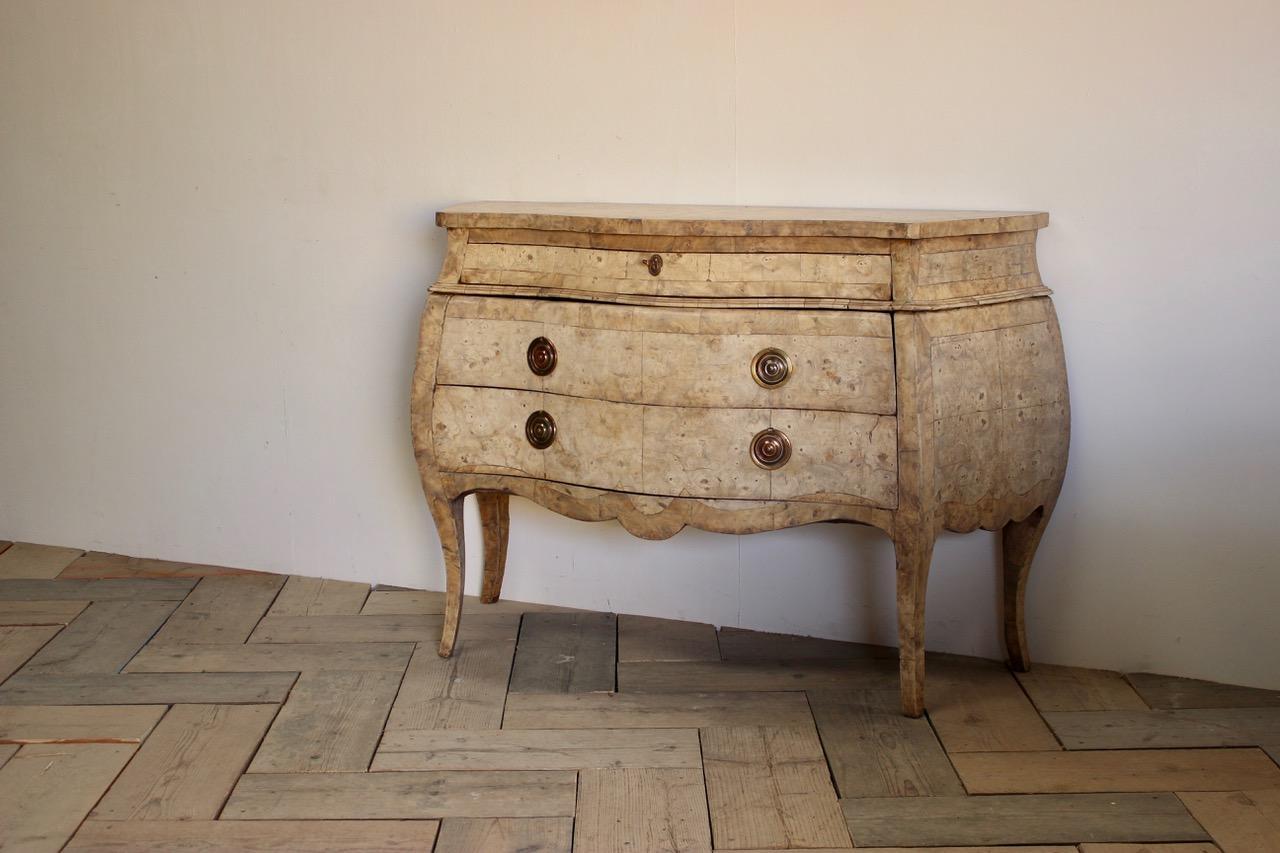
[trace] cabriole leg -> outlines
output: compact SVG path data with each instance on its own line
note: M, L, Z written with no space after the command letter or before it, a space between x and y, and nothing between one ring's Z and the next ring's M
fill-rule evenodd
M445 607L439 653L440 657L448 657L452 654L457 637L461 618L465 569L465 558L462 497L447 499L438 497L430 500L431 509L440 538L446 576Z
M1029 669L1030 663L1025 624L1025 593L1031 564L1051 513L1051 508L1040 507L1024 520L1007 523L1002 530L1003 584L1003 613L1005 641L1010 664L1015 671L1024 672Z
M901 699L903 713L910 717L920 717L924 710L925 652L924 648L926 591L929 570L935 538L932 534L909 532L895 539Z
M499 600L504 577L509 533L509 495L501 492L479 492L477 498L483 534L483 559L484 563L480 598L483 603L493 603Z

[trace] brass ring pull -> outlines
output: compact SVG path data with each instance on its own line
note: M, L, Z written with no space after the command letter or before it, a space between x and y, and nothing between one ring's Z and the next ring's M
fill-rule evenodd
M663 260L662 256L658 254L654 254L643 262L652 276L659 275L663 267Z
M535 375L546 376L554 372L557 362L557 352L555 346L548 338L539 336L530 342L527 352L527 362L530 369Z
M793 371L793 364L787 353L780 349L774 348L766 348L758 352L754 357L752 363L752 376L756 383L762 387L769 388L779 387L788 381Z
M788 462L791 456L792 448L790 440L786 434L780 430L773 428L768 428L759 432L753 437L750 447L750 451L753 462L758 466L767 470L772 470L780 468Z
M556 425L554 420L548 412L540 410L531 414L526 421L525 428L525 436L530 445L537 449L545 449L553 445L556 435Z

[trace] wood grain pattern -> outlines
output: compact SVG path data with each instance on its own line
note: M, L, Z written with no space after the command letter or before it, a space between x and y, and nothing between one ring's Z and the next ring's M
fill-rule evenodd
M935 667L928 715L948 753L1007 751L1020 752L1055 750L1060 746L1011 673L1002 667L978 664L963 664L952 667Z
M642 616L620 615L618 619L618 662L623 663L646 661L719 661L720 653L716 629L714 625Z
M236 673L320 670L325 669L403 671L413 648L411 643L369 643L254 644L246 645L149 645L134 658L125 669L129 673L192 672L221 672Z
M129 760L137 747L129 744L58 744L24 746L0 768L0 840L0 848L25 851L58 851L72 835L103 792Z
M224 644L245 642L284 584L285 578L279 575L248 574L235 576L203 577L157 634L155 642L169 644Z
M297 672L230 672L191 674L173 673L106 675L14 675L0 687L0 705L92 705L204 703L233 704L281 703L296 679Z
M1277 853L1280 849L1280 790L1273 789L1212 793L1180 793L1179 797L1197 821L1209 831L1225 853L1245 853Z
M995 753L953 753L951 759L969 794L1183 791L1214 791L1272 787L1280 787L1280 768L1258 749L1241 748L1237 749L1186 749Z
M134 578L196 578L210 576L257 574L247 569L138 557L92 551L81 556L57 576L61 579Z
M89 605L89 601L0 601L0 626L16 626L67 625Z
M1067 749L1141 749L1280 745L1280 708L1239 708L1063 713L1046 713L1046 720Z
M179 601L185 598L197 581L183 578L167 579L111 579L99 580L77 579L32 580L24 579L0 579L0 601L43 601L66 600L89 601L145 601L152 600Z
M1080 853L1222 853L1217 845L1210 843L1192 842L1194 843L1146 844L1122 844L1088 843L1079 846Z
M1146 841L1209 841L1209 837L1173 794L1100 794L1000 795L977 797L873 798L841 800L854 843L856 847L1027 844L1068 844L1087 841L1141 842Z
M574 815L576 773L559 771L466 771L448 772L249 774L242 777L222 813L222 819L327 819L416 819L446 817L557 817Z
M752 691L773 690L786 691L831 688L881 689L894 687L897 666L895 661L870 658L850 661L823 660L750 662L637 662L618 664L618 684L620 692L653 694L710 691Z
M137 755L92 812L91 818L114 820L209 820L217 817L224 801L246 766L277 710L274 705L175 705L140 748Z
M585 613L530 613L523 616L509 688L510 693L547 692L580 693L613 691L615 686L615 666L617 654L617 622L615 614Z
M1135 673L1124 676L1152 709L1257 707L1280 707L1280 692L1149 673Z
M93 603L43 647L29 662L23 670L29 674L90 674L119 672L174 612L175 601L107 601Z
M635 767L701 768L701 757L697 732L691 729L635 729L541 730L506 730L497 731L402 730L386 732L371 768L376 771L429 770L566 770Z
M897 658L897 648L794 635L772 633L743 629L729 626L719 628L718 637L722 660L744 662L775 661L796 661L814 659L834 659L843 660L868 657Z
M812 726L780 728L774 727L707 728L700 731L708 804L716 848L739 849L755 847L842 847L851 845L818 737Z
M332 853L337 850L355 853L390 853L394 851L423 851L432 849L440 822L429 820L346 821L334 820L298 821L116 821L94 820L85 823L65 849L82 853L120 851L135 853L256 853L271 851L282 853Z
M809 700L836 786L841 797L920 796L960 796L964 790L947 756L927 720L906 718L900 714L896 691L809 691Z
M360 611L360 615L440 615L444 614L445 598L444 592L421 590L373 590ZM485 615L508 614L519 615L526 612L573 612L578 609L549 604L504 600L484 604L478 596L464 596L462 612L466 615L476 614Z
M392 614L382 615L352 615L306 616L268 616L262 619L249 639L250 643L296 644L301 643L389 643L433 641L438 638L443 622L443 615ZM475 636L502 635L514 633L519 623L519 615L493 612L485 610L467 622Z
M330 670L302 673L264 738L249 767L251 773L328 772L363 772L367 770L382 733L383 726L401 683L401 673L382 671L347 672Z
M515 850L521 853L569 853L572 847L573 821L568 818L448 818L443 821L434 853L508 853Z
M59 632L60 626L32 626L28 627L0 627L0 682L6 682L10 675L19 669Z
M16 542L0 549L0 579L47 579L54 578L83 553L80 549L68 548L20 542Z
M162 705L133 705L129 706L0 706L0 743L68 743L104 742L139 743L157 724L167 709Z
M573 848L604 853L643 850L658 853L709 853L711 845L706 796L702 775L696 771L677 769L593 769L580 772Z
M1016 677L1039 711L1048 712L1125 711L1130 710L1145 711L1148 707L1118 672L1040 664L1030 671L1015 673Z
M387 730L411 729L497 729L501 724L516 643L515 625L507 635L470 637L448 658L440 658L434 649L421 644L413 653L387 723Z
M368 584L299 576L290 576L266 613L270 616L311 616L352 615L360 613L370 590Z
M509 697L503 723L504 729L597 728L687 728L752 725L791 726L808 724L812 720L804 694L795 692L761 693L757 692L658 694L513 694Z

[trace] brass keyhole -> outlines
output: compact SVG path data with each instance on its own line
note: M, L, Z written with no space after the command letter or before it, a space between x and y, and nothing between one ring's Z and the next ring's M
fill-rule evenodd
M649 272L653 276L659 275L663 266L663 260L662 256L658 254L654 254L644 262Z

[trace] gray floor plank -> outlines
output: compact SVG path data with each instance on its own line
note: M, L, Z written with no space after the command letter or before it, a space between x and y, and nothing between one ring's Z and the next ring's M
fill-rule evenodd
M1128 749L1261 746L1280 743L1280 708L1263 707L1132 711L1066 712L1044 714L1045 719L1067 749Z
M1208 841L1209 837L1173 794L1096 794L1000 795L972 797L890 798L845 799L841 803L856 847L1024 844L1071 844L1085 842Z
M0 682L8 683L9 676L16 672L44 646L54 638L61 629L55 626L18 626L0 627Z
M297 672L232 673L159 673L108 675L15 675L0 686L0 705L96 705L201 703L234 704L282 703L297 677Z
M447 818L442 821L439 837L434 853L539 853L570 853L572 845L573 818Z
M495 729L501 726L516 642L516 623L511 623L508 634L488 636L463 636L450 658L439 658L435 644L419 644L413 653L387 724L387 729Z
M423 820L374 821L370 820L258 821L197 820L193 821L116 821L94 820L85 822L65 850L81 853L234 853L269 851L276 853L384 853L394 851L431 851L439 821Z
M299 616L350 615L359 614L369 593L369 584L299 576L290 576L268 611L271 616Z
M67 625L91 603L87 601L63 600L53 601L0 601L0 626L18 626Z
M595 613L528 613L522 620L509 689L513 693L581 693L613 691L615 686L616 647L617 633L616 618L613 614Z
M381 671L350 672L338 671L303 672L251 762L248 772L363 772L367 770L382 733L384 723L401 682L401 673Z
M97 580L75 579L50 580L0 579L0 600L35 600L46 601L68 599L92 601L133 601L158 600L181 601L197 583L195 578L160 579L117 579Z
M84 552L78 549L18 542L0 550L0 578L15 579L53 579Z
M244 643L279 592L285 581L284 575L245 574L203 577L165 624L154 640L158 643L181 644L205 644Z
M344 643L213 645L160 645L152 643L135 656L125 670L130 673L165 672L237 672L300 671L330 669L355 671L360 670L404 671L414 646L409 643Z
M796 635L764 632L725 626L719 629L719 642L722 660L742 662L757 661L788 661L821 659L840 660L871 658L897 659L896 648Z
M622 663L618 665L618 688L620 692L649 694L709 691L787 691L817 689L897 689L898 667L896 660L869 659L849 660L810 659L790 661L676 662L644 662Z
M1147 703L1155 709L1254 707L1280 707L1280 692L1149 673L1133 673L1125 677Z
M805 694L798 692L742 692L651 695L637 694L512 694L508 699L503 724L504 729L668 728L690 728L753 725L790 726L811 724L812 718Z
M624 614L618 617L618 662L659 661L719 661L720 655L716 629L714 625Z
M0 849L18 851L57 851L65 844L100 797L137 749L134 744L53 744L24 746L0 768Z
M877 797L958 796L964 794L964 788L927 719L908 719L901 714L898 691L810 691L809 699L830 767L841 797Z
M178 603L171 601L107 601L93 603L48 643L24 666L23 673L31 675L54 674L105 674L119 672L134 656L170 616Z

